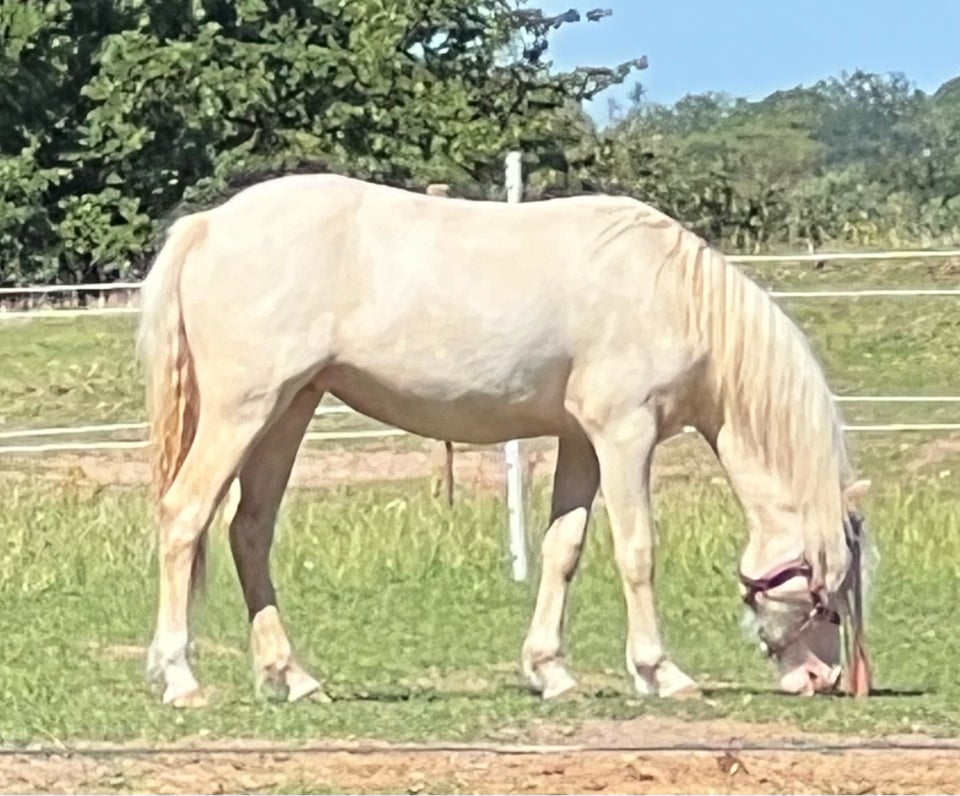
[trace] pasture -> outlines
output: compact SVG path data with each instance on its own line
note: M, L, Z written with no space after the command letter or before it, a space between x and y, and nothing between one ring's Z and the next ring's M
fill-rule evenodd
M429 478L419 477L360 485L305 477L323 471L326 447L309 443L301 452L299 485L284 502L272 566L291 639L303 662L321 676L334 702L285 705L253 693L246 616L222 526L212 532L210 585L196 618L196 672L212 693L209 708L183 713L164 707L144 679L144 651L153 627L156 567L146 489L122 475L143 460L139 453L0 458L0 743L5 747L260 741L287 743L367 739L386 741L587 741L605 731L627 745L655 743L666 727L689 743L711 737L786 738L812 733L875 739L894 734L954 736L960 731L960 685L954 671L960 648L954 617L960 596L960 438L943 434L851 435L854 462L875 483L865 513L881 558L871 597L869 635L878 692L868 700L788 698L775 692L772 668L743 631L735 574L744 534L738 509L705 447L690 437L669 441L657 453L655 504L659 525L657 596L670 651L704 688L704 698L690 701L637 700L623 669L624 608L602 505L598 503L569 611L568 657L581 685L576 695L544 705L525 690L517 670L536 584L509 580L503 498L499 491L460 489L452 510L431 496ZM142 419L142 392L132 347L134 321L126 317L4 322L0 329L0 415L5 429ZM815 344L836 394L956 394L960 378L960 321L955 298L783 301ZM953 285L957 276L949 266L855 265L751 269L763 284L787 287ZM848 423L957 421L958 405L844 405ZM258 780L250 789L348 788L354 775L346 769L280 774L273 784ZM546 484L537 480L528 493L527 517L534 565L547 514ZM94 771L82 782L101 790L151 787L144 770ZM422 440L402 439L350 445L356 451L423 449ZM426 769L421 790L469 789L469 785ZM314 427L365 427L362 420L328 417ZM409 787L409 775L380 780L386 790Z

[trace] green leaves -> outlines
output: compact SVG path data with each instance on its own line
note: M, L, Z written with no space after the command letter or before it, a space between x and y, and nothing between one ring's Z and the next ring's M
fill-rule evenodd
M759 103L715 93L688 96L671 107L644 104L642 96L603 134L597 158L581 173L583 177L647 199L729 250L745 252L810 243L872 247L955 242L960 235L960 118L956 92L945 89L932 98L915 91L900 75L886 77L857 71L807 87L776 92Z
M0 224L0 240L30 240L4 250L0 282L53 278L103 278L126 273L148 253L153 233L182 200L213 201L233 171L280 165L291 159L313 158L360 176L418 184L436 180L485 188L502 182L502 156L517 144L535 154L528 167L566 165L568 152L580 144L583 124L579 101L645 65L638 61L613 68L554 75L540 62L552 32L579 15L517 14L514 3L503 0L204 0L188 4L173 0L0 0L0 158L16 158L19 186L0 186L0 207L28 202L32 210L9 214ZM33 161L23 161L18 153L31 141Z
M123 195L117 187L108 187L98 193L63 198L58 205L64 214L56 229L65 252L60 270L69 269L71 281L79 282L122 277L133 264L135 258L142 254L145 240L149 239L151 228L149 218L139 211L140 199Z
M716 92L686 97L671 108L646 104L638 87L634 106L601 131L584 113L581 103L647 66L645 58L558 74L548 69L549 40L559 28L582 20L576 11L553 16L502 0L158 0L0 0L0 283L136 275L165 220L185 207L216 202L234 174L308 159L357 176L417 186L443 181L472 196L500 196L503 155L512 148L523 149L529 196L599 189L642 197L728 249L748 251L813 241L873 245L907 242L946 242L960 231L960 92L952 83L930 98L916 91L901 77L858 72L750 102Z

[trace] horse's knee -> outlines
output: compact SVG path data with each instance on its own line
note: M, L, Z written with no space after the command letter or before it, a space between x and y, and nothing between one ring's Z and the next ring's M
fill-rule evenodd
M624 579L632 588L637 588L650 586L653 580L654 558L652 544L644 541L636 540L631 541L618 547L616 554L617 564Z

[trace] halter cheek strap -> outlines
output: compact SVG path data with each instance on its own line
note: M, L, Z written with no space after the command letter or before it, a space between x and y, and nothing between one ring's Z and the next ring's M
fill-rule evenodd
M761 577L756 579L749 578L739 571L739 579L747 591L742 600L756 611L758 595L763 594L769 599L778 599L767 594L772 590L777 588L795 577L805 578L808 583L808 593L813 603L815 614L814 618L825 619L835 624L840 624L840 618L836 611L827 609L827 601L823 595L822 588L813 586L813 571L808 561L801 556L774 567ZM853 576L859 579L862 551L863 518L855 512L849 512L844 528L847 546L853 558ZM855 592L855 596L859 601L861 589L858 582ZM861 606L856 606L858 615L862 610Z

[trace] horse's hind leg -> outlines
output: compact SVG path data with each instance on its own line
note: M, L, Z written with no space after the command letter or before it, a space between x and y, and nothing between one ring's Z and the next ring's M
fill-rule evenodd
M251 623L251 645L258 688L266 679L280 686L290 702L320 689L320 684L297 664L291 653L291 647L277 608L275 590L269 573L269 556L277 514L301 441L321 396L320 392L312 388L304 388L255 445L240 472L241 498L229 532L231 547Z
M159 595L156 631L149 651L148 666L150 673L163 683L163 702L183 707L196 707L204 703L198 684L187 662L188 625L191 573L196 565L200 542L225 491L240 465L246 451L263 424L247 418L243 423L233 423L228 414L219 412L209 403L201 411L195 437L182 465L172 484L161 500L159 546Z
M593 448L577 426L560 438L552 498L551 523L543 539L540 583L535 608L522 652L522 665L528 681L545 698L551 698L574 686L575 682L562 662L561 637L569 584L577 568L591 508L599 483L599 469Z

